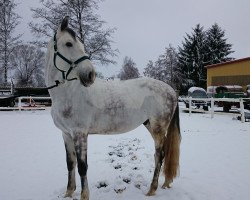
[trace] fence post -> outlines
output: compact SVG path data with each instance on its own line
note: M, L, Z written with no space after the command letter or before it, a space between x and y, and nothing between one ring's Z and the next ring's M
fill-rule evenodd
M240 98L240 106L241 118L241 122L244 123L245 121L244 105L243 100L244 99Z
M189 117L191 114L191 107L192 97L190 95L189 100Z
M22 97L18 97L18 106L20 112L21 110L21 103Z
M211 97L211 118L214 118L214 99L215 98Z

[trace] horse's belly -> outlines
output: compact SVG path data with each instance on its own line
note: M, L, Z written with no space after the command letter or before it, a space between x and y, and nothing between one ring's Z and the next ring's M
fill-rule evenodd
M136 128L141 125L141 124L147 120L147 116L142 113L138 112L133 112L135 113L124 113L121 115L108 115L102 114L98 116L95 117L95 120L93 120L93 123L90 128L89 133L94 134L116 134L128 132Z

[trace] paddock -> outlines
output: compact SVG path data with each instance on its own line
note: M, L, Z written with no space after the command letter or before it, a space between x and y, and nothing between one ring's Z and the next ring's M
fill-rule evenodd
M89 166L88 174L91 178L89 183L91 199L100 199L104 200L117 199L182 200L192 199L197 200L222 200L235 199L248 200L250 193L249 189L250 181L250 144L250 128L249 123L242 123L238 120L234 120L231 115L218 115L212 120L210 114L192 114L180 112L180 120L182 136L180 168L180 175L175 180L172 188L164 190L159 188L156 196L150 197L145 196L150 184L154 168L154 158L152 153L154 149L153 141L146 129L142 126L133 131L126 134L109 136L89 135L89 150L88 154ZM67 179L67 169L65 163L64 143L59 130L54 125L51 118L49 109L42 111L0 111L1 126L0 155L0 199L5 200L36 199L64 200L63 196L66 188L65 183ZM77 188L72 199L79 199L81 190L79 178L77 181ZM162 174L158 183L162 184L164 179Z

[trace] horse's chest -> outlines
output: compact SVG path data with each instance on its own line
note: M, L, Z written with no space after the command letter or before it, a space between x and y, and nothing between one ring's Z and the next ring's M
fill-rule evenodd
M73 130L74 128L87 129L89 119L89 113L85 112L83 108L79 107L78 108L73 105L74 104L68 104L66 103L62 106L56 106L52 107L52 115L54 122L58 128L65 132L69 132Z
M69 119L73 117L73 106L72 105L68 105L63 108L62 109L60 112L60 113L62 117L62 118L67 119Z

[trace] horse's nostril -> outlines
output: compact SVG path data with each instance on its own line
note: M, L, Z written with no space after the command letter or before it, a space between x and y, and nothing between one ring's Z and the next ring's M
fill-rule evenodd
M93 83L95 79L96 76L95 71L96 70L92 70L88 75L88 77L89 81Z
M88 76L88 78L91 82L93 77L93 72L90 72Z

